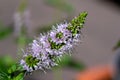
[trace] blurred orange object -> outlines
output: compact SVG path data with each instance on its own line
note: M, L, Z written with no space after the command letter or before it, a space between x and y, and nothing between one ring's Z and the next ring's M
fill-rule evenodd
M112 67L111 69L110 65L107 65L103 66L99 66L92 68L86 69L86 70L82 72L77 75L76 80L112 80Z

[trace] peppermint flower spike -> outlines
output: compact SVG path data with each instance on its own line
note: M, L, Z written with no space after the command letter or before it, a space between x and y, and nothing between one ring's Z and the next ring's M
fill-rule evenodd
M78 17L76 17L70 22L72 26L77 27L83 28L83 26L85 22L86 17L88 13L87 12L83 12L81 13L80 13Z
M83 27L84 22L85 24L85 19L87 15L87 12L82 12L79 16L75 18L69 23L65 22L66 23L57 24L56 26L58 27L53 26L51 31L46 34L40 34L40 36L32 42L29 48L29 50L25 51L23 57L23 58L20 62L20 63L27 72L31 72L35 70L42 69L40 70L51 69L53 67L59 65L57 64L60 60L61 62L61 58L64 54L69 53L70 53L73 48L73 46L79 42L80 40L81 34L80 32Z
M87 16L87 12L83 12L79 14L79 16L74 18L69 24L67 28L67 29L71 31L72 35L73 42L79 42L80 41L81 33L81 29L82 29L85 22L86 16Z

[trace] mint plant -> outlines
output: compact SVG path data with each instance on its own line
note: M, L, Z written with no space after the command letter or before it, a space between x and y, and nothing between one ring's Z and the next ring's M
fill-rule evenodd
M80 37L82 36L81 33L81 31L84 25L86 17L87 17L87 12L83 12L79 14L79 15L69 22L64 22L60 24L56 24L58 25L52 27L52 31L51 29L49 32L42 34L41 34L36 38L25 48L27 49L23 49L23 56L20 62L11 65L11 66L7 71L6 73L0 73L0 79L5 80L23 80L25 76L29 73L33 73L32 72L37 70L41 70L45 72L46 70L51 69L54 67L59 65L58 62L60 62L63 56L67 54L71 54L71 49L80 41L81 41Z

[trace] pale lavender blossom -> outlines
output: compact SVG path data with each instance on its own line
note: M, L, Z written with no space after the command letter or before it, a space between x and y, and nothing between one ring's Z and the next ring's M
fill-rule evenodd
M34 70L41 69L50 69L52 67L57 65L57 64L54 59L54 58L51 57L58 57L60 59L63 55L63 54L67 53L67 51L73 47L73 39L70 38L72 38L72 34L67 28L68 24L66 23L64 24L57 25L57 28L55 28L48 33L49 34L44 35L40 34L40 35L35 41L34 39L32 43L31 43L29 48L30 48L28 53L29 53L31 54L27 54L23 57L27 58L26 57L30 56L39 61L37 62L32 64L32 62L31 62L30 66L29 63L26 62L27 60L26 61L22 59L21 61L21 65L23 65L23 68L29 72L30 72ZM52 44L53 41L55 45L61 44L64 43L64 45L57 49L52 48L51 44ZM58 38L57 36L58 34ZM50 38L50 42L49 40ZM32 60L32 58L30 59ZM31 66L32 65L32 68Z
M85 20L85 18L87 14L86 11L84 14L84 12L77 18L73 19L71 23L66 23L68 22L62 23L60 24L55 27L53 26L52 30L46 34L41 34L34 40L33 41L28 48L28 50L26 50L22 60L21 59L20 63L27 72L31 72L35 70L42 69L40 70L51 69L53 67L58 65L56 61L56 59L62 60L61 59L61 58L63 55L68 53L69 52L70 52L74 45L76 45L80 40L81 42L80 36L81 38L81 33L80 31L82 27L81 24L83 25L84 23L84 21L80 22L81 20Z
M25 70L29 72L31 72L35 70L42 69L42 67L38 66L41 64L39 60L40 59L37 59L37 57L29 53L30 54L26 53L25 53L23 57L24 59L21 60L20 63L24 69ZM33 62L30 62L34 60L32 60L33 58L37 60L39 61L36 61L34 66L34 64L33 63L33 67L31 63ZM31 58L27 60L26 61L27 58ZM30 59L31 59L31 60L30 61ZM29 60L29 61L28 62L28 60ZM29 64L29 65L28 66L28 64Z

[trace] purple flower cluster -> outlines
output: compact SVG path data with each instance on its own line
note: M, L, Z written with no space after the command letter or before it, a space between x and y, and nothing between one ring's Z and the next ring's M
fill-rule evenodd
M81 27L80 29L82 23L83 24L85 23L83 22L79 22L80 21L85 20L83 14L82 13L82 17L80 15L79 17L72 20L72 22L68 23L67 22L57 25L57 27L54 27L54 25L51 31L50 31L46 34L40 34L39 37L34 40L33 41L26 50L27 51L24 51L23 59L20 62L20 63L27 72L31 72L35 70L42 69L40 70L50 69L55 66L58 65L56 61L56 60L60 60L63 55L68 53L73 47L76 43L80 41L81 32L80 34ZM80 25L79 27L79 23L81 23ZM77 21L78 19L78 22L76 22ZM82 18L83 16L84 18Z

